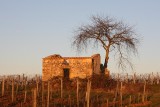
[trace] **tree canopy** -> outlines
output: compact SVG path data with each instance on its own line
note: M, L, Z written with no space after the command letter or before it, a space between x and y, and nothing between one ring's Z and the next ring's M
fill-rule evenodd
M108 16L107 17L93 16L92 16L90 24L84 25L79 27L76 32L72 44L76 47L77 51L81 51L86 48L92 48L91 43L102 46L105 51L105 56L104 69L107 69L108 65L109 55L111 52L119 59L115 59L118 61L118 67L122 68L124 70L126 67L128 63L132 69L132 63L130 59L131 54L137 55L136 54L138 53L137 48L138 50L139 39L134 30L133 31L133 27L126 24L122 21L118 21L115 19Z

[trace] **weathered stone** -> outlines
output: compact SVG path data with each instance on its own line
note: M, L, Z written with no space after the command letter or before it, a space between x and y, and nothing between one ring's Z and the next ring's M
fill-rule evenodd
M96 54L90 57L62 57L59 55L56 54L43 58L43 65L42 69L43 75L42 77L43 81L46 81L51 78L56 76L67 77L68 75L68 78L75 78L73 77L85 78L92 75L93 73L98 74L100 73L100 55L98 54Z

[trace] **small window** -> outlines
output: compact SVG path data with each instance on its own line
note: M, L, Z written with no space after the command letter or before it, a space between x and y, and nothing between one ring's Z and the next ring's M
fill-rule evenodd
M94 73L94 59L92 59L92 69Z

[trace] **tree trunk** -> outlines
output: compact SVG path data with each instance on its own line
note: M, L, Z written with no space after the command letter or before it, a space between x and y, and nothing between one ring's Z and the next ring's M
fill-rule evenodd
M107 69L108 65L108 61L109 57L107 56L106 55L104 65L104 69Z
M108 66L109 54L109 45L106 51L106 54L105 59L104 66L103 70L106 71L104 70L108 68Z

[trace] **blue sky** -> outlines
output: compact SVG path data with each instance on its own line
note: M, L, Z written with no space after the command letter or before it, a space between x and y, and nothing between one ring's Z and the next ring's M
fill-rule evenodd
M41 74L42 70L42 58L49 55L54 54L59 54L63 56L90 56L95 53L100 53L102 57L102 64L104 60L104 52L102 48L96 49L90 49L86 52L79 54L74 51L71 47L71 40L77 27L90 22L90 16L93 15L110 16L115 18L118 20L122 20L126 23L130 25L134 25L137 33L142 37L141 44L139 47L139 57L133 57L133 62L135 66L135 70L133 71L129 69L123 73L129 72L130 73L134 72L141 73L160 72L160 49L157 47L160 47L160 13L159 15L160 7L160 1L156 0L152 1L140 0L120 0L100 0L102 1L94 0L42 0L4 0L0 0L0 75L7 74L23 74L21 73L30 74ZM119 72L113 59L111 55L110 57L109 68L111 72Z

